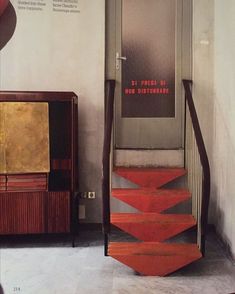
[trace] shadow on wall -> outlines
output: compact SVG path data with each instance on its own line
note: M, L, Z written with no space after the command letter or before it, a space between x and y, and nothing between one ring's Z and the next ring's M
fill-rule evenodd
M103 123L104 114L102 105L98 106L98 105L85 104L81 103L79 110L79 189L81 192L90 191L96 191L96 199L91 200L85 199L81 199L80 202L81 205L85 205L86 209L86 218L83 222L94 223L100 223L102 220L102 203L101 199L102 191L101 187L102 177L102 161L103 139L104 126ZM82 95L79 95L79 100L83 101L87 98ZM91 113L92 115L92 122L91 119ZM89 111L87 110L89 107Z
M5 0L4 0L0 2L0 50L6 45L13 35L15 30L16 26L17 19L15 10L11 3Z
M234 185L235 171L234 167L235 165L235 149L226 125L224 125L224 120L219 117L219 112L216 115L216 125L215 123L216 134L213 143L214 143L212 171L211 196L212 194L211 200L210 211L211 221L215 226L218 234L229 249L230 253L228 254L235 259L235 255L234 214L234 191L235 183Z
M2 286L0 284L0 294L4 294Z

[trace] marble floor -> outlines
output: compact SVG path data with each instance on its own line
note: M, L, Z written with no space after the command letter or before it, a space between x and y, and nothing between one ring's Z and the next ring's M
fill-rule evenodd
M91 232L83 232L77 240L76 248L72 248L69 240L51 240L49 243L41 240L27 241L23 241L16 243L1 243L0 256L0 280L5 294L89 294L161 294L165 293L170 294L182 294L186 293L199 294L229 294L235 292L235 265L226 256L223 249L214 234L210 234L207 243L207 254L206 258L202 259L167 277L162 278L158 277L147 277L139 276L127 267L117 262L111 258L103 256L102 235L100 232L89 231Z

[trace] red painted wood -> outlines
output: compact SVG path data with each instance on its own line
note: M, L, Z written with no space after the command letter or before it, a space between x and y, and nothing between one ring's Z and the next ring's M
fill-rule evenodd
M142 187L147 187L158 188L186 174L186 170L181 168L168 168L170 169L162 168L134 168L116 167L114 170L118 175L123 177Z
M0 17L2 15L9 3L9 0L0 0Z
M45 173L36 173L34 174L16 174L10 175L12 174L6 174L6 190L11 192L14 191L20 192L23 191L45 191L48 189L47 184L47 174Z
M4 175L0 175L0 191L6 191L6 176Z
M156 241L158 242L163 241L172 237L196 225L196 221L192 215L167 214L145 213L112 213L111 216L111 223L119 228L135 237L140 240L145 241Z
M169 274L201 258L202 257L201 253L196 244L176 244L148 242L148 243L139 242L135 243L110 243L108 252L110 256L121 262L126 265L132 268L139 273L144 275L157 276L164 276Z
M154 212L159 213L163 211L176 205L177 204L190 199L190 192L185 189L177 189L179 190L173 189L169 190L165 189L161 189L155 190L151 189L112 189L112 196L126 203L143 212Z
M159 169L147 168L115 168L115 172L119 175L127 179L140 186L140 189L112 189L112 196L134 207L143 213L113 213L111 216L111 223L126 232L145 242L129 243L110 243L109 247L108 254L143 275L164 276L169 274L202 257L202 255L196 244L179 244L157 243L168 239L196 225L196 221L192 215L159 214L163 211L180 203L189 199L190 195L189 191L185 189L156 189L181 176L186 174L185 169L167 169L163 168Z
M71 159L53 159L51 162L51 169L54 170L70 170L72 165Z

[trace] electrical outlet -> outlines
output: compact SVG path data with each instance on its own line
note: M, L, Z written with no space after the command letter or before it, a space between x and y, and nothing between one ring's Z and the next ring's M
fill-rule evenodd
M88 192L87 197L89 199L95 199L96 197L96 193L94 192Z
M80 203L79 208L79 210L78 215L79 219L85 219L86 218L85 211L85 205L81 205Z
M83 199L87 198L87 192L79 192L79 198Z
M95 199L96 197L96 193L94 192L79 192L79 198L84 199Z

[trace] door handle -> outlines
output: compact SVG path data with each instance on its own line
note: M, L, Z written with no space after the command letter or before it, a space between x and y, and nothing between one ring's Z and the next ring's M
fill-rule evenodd
M125 60L126 62L127 58L128 57L122 56L117 57L118 60Z
M116 69L119 70L120 68L120 61L127 61L127 57L125 56L120 56L118 52L116 54Z

